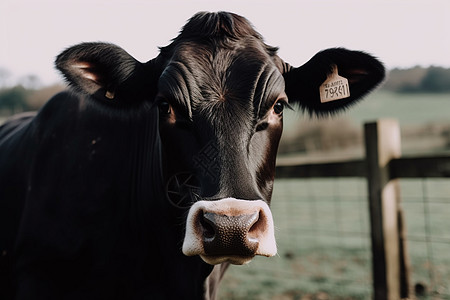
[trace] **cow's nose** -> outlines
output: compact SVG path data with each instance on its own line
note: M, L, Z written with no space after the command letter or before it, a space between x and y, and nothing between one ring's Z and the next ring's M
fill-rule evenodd
M197 201L190 209L186 223L186 232L182 249L183 253L188 256L199 255L206 262L210 264L218 264L227 261L233 264L244 264L249 262L255 255L272 256L277 253L274 233L274 229L272 215L267 203L261 200L241 200L233 198L226 198L221 200L211 201Z
M247 214L234 216L222 215L210 212L204 212L200 217L199 223L201 227L203 238L204 250L206 255L231 255L254 256L259 244L258 235L258 231L264 227L263 220L259 220L259 211L252 214Z

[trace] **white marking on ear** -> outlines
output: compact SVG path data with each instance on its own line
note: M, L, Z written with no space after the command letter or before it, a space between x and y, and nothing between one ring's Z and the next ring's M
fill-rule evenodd
M97 83L99 78L98 78L97 74L92 71L93 70L93 66L89 63L85 62L79 62L77 63L72 65L72 66L76 71L79 75L87 79L91 80Z
M113 98L114 100L115 94L115 93L110 91L106 91L105 97L112 100Z
M88 69L92 67L92 65L86 62L78 62L74 64L72 64L72 67L79 69Z

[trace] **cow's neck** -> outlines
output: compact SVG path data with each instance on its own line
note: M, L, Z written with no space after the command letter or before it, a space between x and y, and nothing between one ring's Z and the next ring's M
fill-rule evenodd
M216 299L220 282L222 280L223 276L229 265L228 263L221 263L223 264L215 265L213 269L213 270L210 275L206 278L204 285L205 291L205 300L212 300Z

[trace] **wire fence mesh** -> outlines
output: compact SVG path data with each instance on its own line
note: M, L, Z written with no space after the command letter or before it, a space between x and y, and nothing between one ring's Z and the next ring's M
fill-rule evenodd
M407 238L409 258L411 266L411 282L416 293L419 299L450 299L450 179L434 179L401 179L402 205L405 212L405 218L407 229Z

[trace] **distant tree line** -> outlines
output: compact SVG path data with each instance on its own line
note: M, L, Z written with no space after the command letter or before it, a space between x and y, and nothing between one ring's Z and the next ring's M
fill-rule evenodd
M426 68L416 66L418 67L407 69L394 69L389 72L387 80L384 85L383 89L395 92L404 93L450 93L450 69L433 66Z
M28 75L21 78L14 84L11 83L11 73L6 69L0 67L0 117L8 116L20 112L38 110L52 96L63 89L64 89L64 86L60 84L56 84L48 86L43 86L39 78L34 75Z
M0 88L0 116L6 116L25 111L32 111L37 110L44 105L47 100L52 96L58 92L64 89L64 86L57 84L49 86L38 88L34 88L26 87L21 84L10 87L6 87Z
M23 86L15 86L15 87L3 89L0 90L0 108L7 113L13 113L17 111L22 111L27 110L26 96L27 92Z

